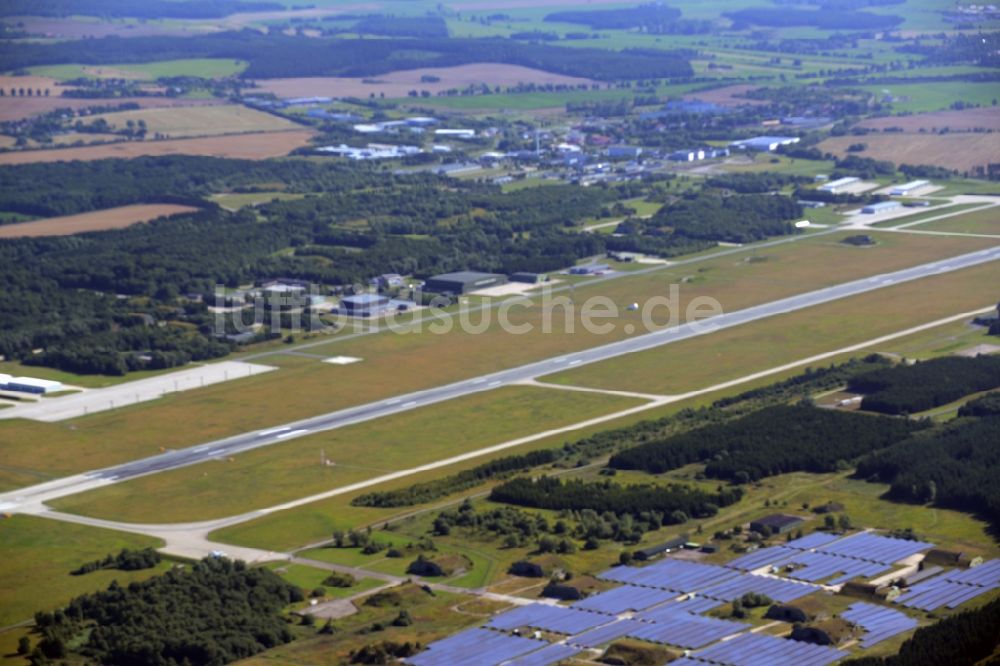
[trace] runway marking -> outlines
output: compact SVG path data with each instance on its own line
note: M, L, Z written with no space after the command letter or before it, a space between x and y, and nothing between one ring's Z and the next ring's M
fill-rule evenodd
M266 436L286 431L290 430L290 427L281 427L259 432L257 436Z
M198 447L192 450L196 453L199 453L204 451L210 448L211 447L207 445L205 446Z
M499 381L493 381L487 385L491 387L498 386L503 382Z
M403 404L403 407L411 407L416 405L417 403L417 401L410 401L408 402Z
M309 432L309 429L299 429L277 435L277 439L282 439L302 434Z
M581 361L580 359L576 359L569 362L569 365L576 365L582 362Z
M474 380L470 383L475 384L481 384L485 382L486 380L481 378L479 379Z
M401 400L397 398L397 399L388 400L385 404L387 405L391 405L398 404Z

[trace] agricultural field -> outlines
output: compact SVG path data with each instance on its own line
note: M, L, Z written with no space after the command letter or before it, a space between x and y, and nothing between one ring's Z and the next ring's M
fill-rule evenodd
M514 86L520 83L542 85L588 85L593 82L584 78L565 76L526 67L493 63L477 63L444 68L428 68L398 71L367 78L325 77L290 79L267 79L259 82L259 91L273 93L280 97L326 96L367 98L371 94L395 98L405 98L411 90L427 91L432 94L451 89L463 89L469 86L487 85L492 88ZM437 78L438 81L421 80L426 77Z
M1000 153L1000 133L901 134L893 133L880 135L870 134L863 137L850 136L829 138L819 144L820 149L842 157L849 154L848 147L860 143L867 147L860 155L880 160L888 160L898 164L927 164L967 172L977 167L984 167Z
M314 133L310 130L291 130L278 132L250 133L246 134L185 139L117 142L112 144L74 148L0 153L0 165L80 160L85 161L112 158L130 158L145 155L157 156L186 154L244 159L264 159L286 155L294 149L307 146Z
M245 69L247 65L245 61L220 59L201 58L158 61L149 63L134 63L99 65L70 64L34 67L29 69L30 73L36 76L47 77L60 81L82 78L140 80L153 80L164 77L194 76L204 78L218 78L237 75Z
M135 123L144 122L149 135L159 134L169 138L181 138L231 134L274 132L299 129L299 125L280 117L238 105L199 106L170 109L146 109L110 113L93 116L91 122L103 120L116 129L124 129L129 121Z
M992 234L1000 236L1000 211L996 207L952 218L937 220L914 226L914 230L956 233L985 234Z
M145 204L128 206L69 216L43 219L9 225L0 225L0 238L12 238L58 236L122 228L163 217L168 217L184 213L198 211L196 207L172 204Z
M625 397L528 387L512 387L476 394L437 405L264 448L228 459L166 472L59 500L55 504L60 510L128 522L184 522L224 517L262 508L480 449L571 423L641 405L644 401ZM334 464L321 464L323 456Z
M951 131L1000 130L1000 110L991 106L987 108L980 108L882 117L867 119L857 123L858 127L884 131L891 128L899 128L905 133L918 132L922 130L929 132Z

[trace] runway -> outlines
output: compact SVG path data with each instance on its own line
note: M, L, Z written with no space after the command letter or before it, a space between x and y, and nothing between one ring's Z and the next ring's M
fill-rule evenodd
M1000 259L1000 246L885 274L853 281L720 315L701 321L641 334L606 344L478 377L340 410L263 430L251 432L159 455L0 495L0 506L42 502L123 480L229 456L292 439L367 421L500 387L632 353L651 349L773 316L803 309L926 277L980 265Z

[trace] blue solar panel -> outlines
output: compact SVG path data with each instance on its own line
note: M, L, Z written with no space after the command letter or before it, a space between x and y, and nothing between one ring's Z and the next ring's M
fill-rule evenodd
M505 634L480 628L465 631L428 645L427 650L407 659L413 666L452 666L457 663L466 666L494 666L499 663L531 652L545 646L545 642Z
M841 614L843 618L862 627L866 633L860 642L861 648L868 648L882 641L915 628L919 624L916 620L898 611L881 606L859 602L854 604Z
M740 623L694 615L680 611L675 611L667 615L658 618L655 623L642 623L627 634L628 636L654 642L674 645L684 648L697 648L745 630L750 626Z
M672 590L683 593L692 592L706 585L738 576L737 572L723 567L673 559L664 559L652 565L641 567L615 567L602 573L599 577L608 580L639 586L653 587Z
M979 566L960 571L955 571L951 572L945 576L948 580L965 584L987 587L995 587L1000 586L1000 559L985 562Z
M577 654L581 651L579 648L563 644L551 644L540 650L518 658L505 662L505 666L547 666L569 658Z
M633 620L626 619L615 622L569 638L567 642L573 645L589 648L593 648L626 635L640 626L640 623Z
M773 666L777 664L794 664L798 666L824 666L847 656L846 652L827 647L783 639L763 634L752 634L748 633L714 645L690 656L698 660L730 666Z
M831 585L858 577L870 577L887 570L892 567L881 563L851 558L819 552L806 552L799 553L791 558L787 564L796 564L801 566L788 574L790 577L811 582L819 581L830 577L838 573L842 575L835 580L829 581Z
M816 591L818 587L808 584L767 576L748 574L698 591L699 596L706 596L728 602L740 597L749 592L753 592L766 595L778 602L788 602Z
M993 587L985 586L968 585L939 577L913 586L905 593L899 596L895 601L903 606L927 611L931 611L943 606L954 608L977 596L987 593Z
M862 532L816 548L820 552L839 555L886 564L891 564L917 553L932 548L933 544L915 541L885 537L866 532Z
M831 543L841 538L841 536L822 532L815 532L786 543L785 546L789 548L804 550L814 549Z
M636 618L646 621L657 622L666 621L680 613L699 614L722 605L721 601L705 597L695 597L695 598L683 601L673 601L637 614Z
M785 562L792 556L796 554L796 551L780 546L765 548L752 552L730 561L725 566L729 568L738 569L746 571L754 570L766 566L778 565Z
M654 588L645 588L626 585L621 587L597 594L575 603L571 607L580 609L616 615L629 611L637 611L669 601L677 597L677 593Z
M606 615L565 607L537 603L519 607L496 616L486 625L492 628L506 630L525 626L563 634L576 634L610 622L612 618Z

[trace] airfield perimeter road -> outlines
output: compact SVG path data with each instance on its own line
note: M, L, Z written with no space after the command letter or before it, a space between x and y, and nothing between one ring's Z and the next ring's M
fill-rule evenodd
M16 490L0 495L0 504L10 509L20 505L34 504L77 493L96 486L230 456L253 449L366 421L527 380L634 352L638 352L772 316L803 309L932 275L940 274L1000 260L1000 246L872 277L853 281L716 316L702 321L654 331L580 351L437 387L336 411L265 430L251 432L67 478Z

